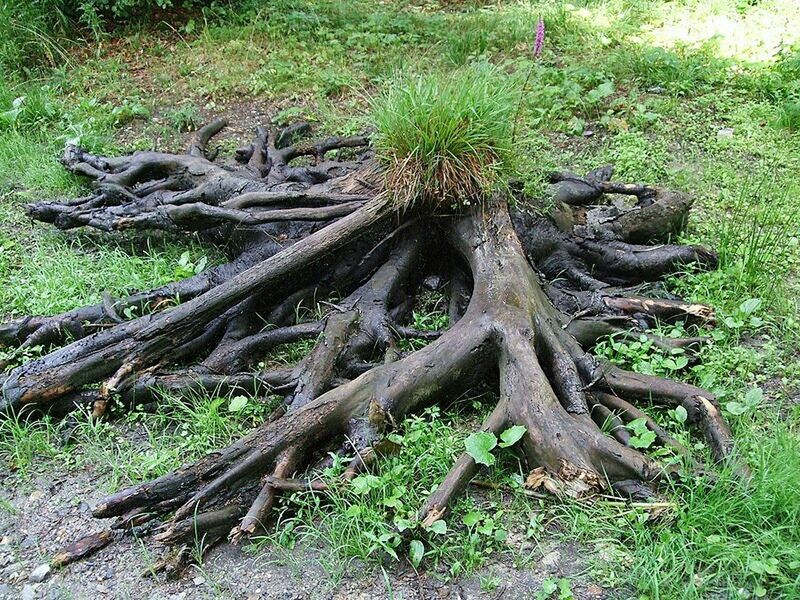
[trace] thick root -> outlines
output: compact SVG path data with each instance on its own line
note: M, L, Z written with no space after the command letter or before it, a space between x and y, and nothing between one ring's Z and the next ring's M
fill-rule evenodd
M310 131L304 122L277 132L258 128L254 142L238 151L236 166L215 163L206 147L225 122L215 121L197 132L182 155L147 152L106 159L69 146L62 161L70 170L93 180L94 193L74 201L37 203L28 210L33 217L65 229L86 226L109 231L131 228L199 233L202 240L225 247L231 262L181 282L51 317L27 317L0 326L0 343L28 346L70 343L3 375L0 411L69 411L74 404L91 404L97 417L116 401L127 407L158 402L158 390L206 390L213 393L278 394L284 399L268 420L234 444L161 477L112 494L93 509L97 518L117 517L114 527L126 531L151 519L165 520L155 539L176 546L200 535L208 543L249 537L266 526L277 495L286 490L324 490L346 483L380 456L382 440L409 412L498 378L499 400L481 428L496 435L512 424L526 428L518 447L530 470L529 485L577 497L607 490L635 498L651 496L674 472L635 447L626 424L642 418L660 444L684 456L688 451L642 410L646 405L683 406L719 462L733 459L732 437L711 394L693 386L624 371L592 357L591 347L609 335L647 337L659 348L691 351L706 341L700 336L678 340L647 332L661 322L683 322L688 328L713 326L713 310L662 293L654 280L686 267L714 268L716 255L703 247L671 245L669 237L681 229L691 202L685 196L650 186L612 182L610 166L580 177L570 173L554 174L550 217L509 209L506 197L495 197L461 215L396 214L364 136L296 142ZM420 509L420 522L426 526L441 518L480 468L465 452ZM449 327L432 332L412 325L415 303L425 290L445 294ZM254 369L270 351L300 340L315 340L307 356L291 367ZM311 466L324 464L327 451L338 448L352 459L340 482L319 481ZM325 309L308 322L296 319L296 307L315 302ZM85 554L110 539L107 534L71 549L68 556ZM413 352L401 339L427 343ZM332 161L330 152L362 153ZM606 204L609 195L633 199Z

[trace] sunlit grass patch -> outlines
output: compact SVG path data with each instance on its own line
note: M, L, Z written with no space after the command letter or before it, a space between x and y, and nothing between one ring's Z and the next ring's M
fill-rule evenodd
M51 314L66 311L79 306L99 302L104 291L116 297L124 296L135 291L150 289L194 274L192 267L199 264L202 257L209 254L209 250L189 243L188 258L182 261L187 245L167 242L144 242L144 248L137 249L133 241L120 243L99 242L89 237L67 237L53 233L37 238L37 244L26 248L21 241L11 240L0 254L0 304L5 314ZM210 252L213 261L217 255Z
M670 47L681 44L698 45L710 42L717 44L719 56L744 61L769 61L782 48L800 42L800 30L794 26L789 15L796 15L800 10L800 3L796 0L767 0L760 2L732 2L724 0L717 0L712 2L692 1L679 4L655 4L652 24L647 28L643 37L648 41L664 47Z

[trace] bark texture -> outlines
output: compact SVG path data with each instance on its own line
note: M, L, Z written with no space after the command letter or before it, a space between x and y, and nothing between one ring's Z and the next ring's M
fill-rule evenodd
M253 143L237 152L235 164L210 159L206 145L225 123L218 119L198 131L183 154L140 152L117 158L100 157L68 145L62 161L68 169L91 180L92 194L73 200L34 203L27 208L32 217L64 229L90 227L112 232L129 228L194 234L226 251L231 261L182 281L53 316L30 316L0 324L0 345L48 346L50 353L0 374L1 412L67 414L77 406L89 406L98 418L113 405L158 404L160 389L282 395L284 401L266 421L241 440L162 477L117 492L93 508L97 518L117 518L112 527L126 532L154 519L163 523L157 540L180 545L202 534L207 546L228 536L237 541L265 526L277 495L286 490L327 488L313 473L330 448L354 457L341 485L371 463L384 437L409 413L487 382L496 382L498 401L481 428L498 434L512 424L527 429L518 446L531 471L530 483L578 495L612 489L627 498L647 497L674 473L631 445L625 423L643 417L660 445L687 451L644 412L649 406L685 407L689 422L706 439L716 461L726 461L733 455L732 437L712 393L687 384L625 371L591 355L595 342L609 335L648 335L660 348L696 350L704 338L672 339L646 333L658 322L682 322L703 327L713 324L713 309L669 296L657 281L689 265L713 269L716 255L708 249L669 243L685 223L691 202L685 195L651 186L613 182L610 166L585 174L555 173L547 201L496 195L458 215L397 214L366 136L308 141L309 125L302 123L280 130L258 129ZM438 520L479 469L472 457L464 453L419 511L423 525ZM432 287L449 297L450 326L442 331L416 331L409 323L416 296ZM257 366L272 349L303 339L316 340L308 356L292 367L260 370ZM339 298L317 322L297 322L296 305L335 294ZM107 544L111 535L104 533L64 551L64 564ZM430 343L410 353L398 342L411 337ZM126 320L132 306L141 317Z

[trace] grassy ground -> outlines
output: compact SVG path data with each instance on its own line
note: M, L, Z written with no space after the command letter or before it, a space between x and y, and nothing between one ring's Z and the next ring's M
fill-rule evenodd
M604 354L634 369L680 377L709 387L721 400L756 477L746 488L724 475L714 484L688 479L670 494L675 504L659 513L609 502L562 503L528 498L520 489L520 468L510 454L485 476L504 489L462 499L444 530L430 532L410 548L401 547L399 533L425 493L442 477L452 456L462 449L465 426L481 417L481 398L465 399L440 416L431 413L409 420L395 441L401 450L347 492L329 499L300 493L288 500L277 532L262 542L289 549L299 542L325 541L342 558L356 557L379 562L408 554L414 564L443 565L445 577L474 569L491 553L509 553L521 566L534 557L518 555L514 539L577 538L596 551L597 562L586 576L628 598L799 597L800 589L800 468L797 286L800 173L800 32L789 16L800 11L799 0L627 2L461 4L276 0L268 5L241 3L235 12L220 12L147 29L130 29L69 51L61 66L0 77L0 313L53 313L99 299L101 293L147 288L191 273L198 264L218 257L193 243L134 239L112 242L97 234L57 234L25 220L21 205L30 198L80 193L80 183L63 171L55 159L65 140L76 139L92 150L115 153L140 148L174 148L182 134L210 114L248 115L253 109L281 119L312 118L328 133L360 131L370 124L370 98L413 72L445 72L484 59L496 64L521 105L516 130L516 173L533 196L541 189L544 173L557 166L579 171L613 161L619 178L682 188L697 199L687 238L720 249L721 270L708 274L692 273L668 284L683 295L718 306L718 325L697 366L640 344L605 343ZM156 475L239 434L259 418L259 409L230 398L175 399L162 415L131 415L129 425L147 432L145 443L133 444L108 425L81 423L72 446L61 449L55 424L1 423L0 453L21 479L42 457L111 464L108 487ZM445 322L435 298L417 310L418 327L441 327ZM531 50L538 17L547 25L544 53L536 60ZM568 598L570 581L551 581L538 596ZM687 437L679 415L671 415L674 434Z

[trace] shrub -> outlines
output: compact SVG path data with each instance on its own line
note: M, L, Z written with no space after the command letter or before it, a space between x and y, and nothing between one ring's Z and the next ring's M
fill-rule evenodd
M146 17L152 17L153 10L165 10L197 7L216 4L213 0L84 0L77 2L70 0L1 0L0 5L0 69L11 71L42 65L57 66L68 60L65 48L73 38L81 37L81 31L91 31L97 36L109 23L124 24Z

